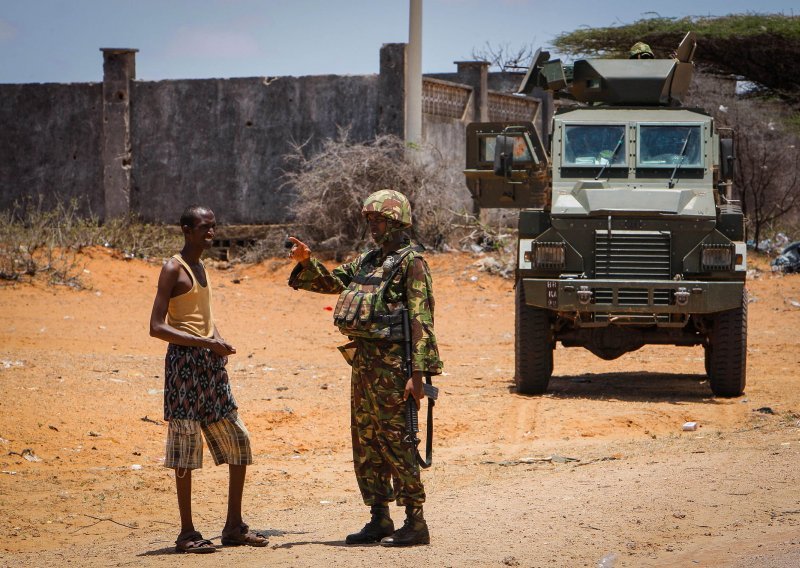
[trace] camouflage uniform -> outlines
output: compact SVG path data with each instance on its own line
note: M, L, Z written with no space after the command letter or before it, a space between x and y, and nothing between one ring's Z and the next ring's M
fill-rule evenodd
M426 500L414 446L402 440L406 436L403 393L408 378L403 364L404 344L386 339L351 337L355 351L352 362L351 399L351 426L354 466L359 487L365 504L377 505L396 500L399 505L419 506ZM411 327L413 371L440 375L442 366L433 329L434 301L429 267L417 249L407 250L410 244L407 240L398 250L389 253L407 252L385 289L386 304L391 310L406 299ZM329 294L340 294L354 283L362 290L374 290L385 274L386 267L382 249L378 248L362 254L355 260L328 271L318 260L311 258L308 267L296 266L288 283L294 288Z

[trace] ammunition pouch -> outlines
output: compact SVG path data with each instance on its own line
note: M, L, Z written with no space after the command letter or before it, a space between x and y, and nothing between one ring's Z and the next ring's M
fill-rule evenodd
M340 295L334 310L334 323L344 335L366 339L400 342L404 339L402 311L405 307L403 303L393 304L391 310L385 299L386 289L402 266L402 260L410 253L416 251L416 247L409 246L388 257L379 276L360 279L355 277L348 287Z
M403 341L402 314L403 304L389 312L382 296L382 292L367 292L355 291L348 288L341 294L334 313L334 322L342 333L350 337L357 337L365 339L384 340L398 342Z

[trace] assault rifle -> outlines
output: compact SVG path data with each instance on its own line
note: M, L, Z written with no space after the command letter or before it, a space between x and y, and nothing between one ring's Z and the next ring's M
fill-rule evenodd
M426 455L424 460L418 450L420 441L417 435L419 428L417 403L413 396L409 396L406 402L406 410L405 415L407 432L405 441L414 445L418 463L424 469L429 468L432 464L433 413L433 408L438 397L438 388L432 385L431 376L426 373L423 388L424 393L428 400L427 413L426 442ZM412 343L408 307L403 307L402 312L403 334L404 339L406 372L407 378L411 379L413 373L412 354Z

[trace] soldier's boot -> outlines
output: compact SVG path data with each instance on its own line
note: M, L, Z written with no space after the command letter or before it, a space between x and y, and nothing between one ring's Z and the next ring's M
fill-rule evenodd
M349 544L367 544L380 541L384 537L393 534L394 530L394 524L390 516L388 505L383 504L381 505L372 505L370 510L371 514L371 519L359 532L347 535L345 543Z
M423 510L421 506L406 506L406 519L403 526L391 535L386 537L381 540L381 545L386 546L411 546L430 543L430 538L427 524L423 516Z

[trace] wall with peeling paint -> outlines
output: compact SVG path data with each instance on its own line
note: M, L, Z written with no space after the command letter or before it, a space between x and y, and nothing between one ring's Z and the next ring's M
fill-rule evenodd
M102 154L102 84L5 84L0 86L0 209L7 210L28 197L38 200L42 196L42 206L48 210L58 203L77 199L81 200L83 213L102 215L104 211L104 198L101 180L103 171Z
M283 158L295 144L307 144L307 152L314 152L326 138L336 137L340 127L349 127L351 140L364 141L375 137L377 108L377 76L326 76L137 82L132 87L132 141L134 164L130 207L149 220L177 219L187 203L201 202L213 208L222 223L280 223L287 219L292 194L282 186L281 174L286 165Z
M213 208L222 224L273 224L291 221L292 190L282 185L284 158L296 144L303 144L309 156L327 139L337 137L340 128L348 128L351 141L369 141L379 133L403 136L405 105L404 95L405 44L385 44L380 53L380 74L363 76L325 76L148 81L135 81L135 49L105 49L103 84L0 84L0 210L8 210L24 196L42 197L45 208L71 198L80 199L81 212L104 218L133 212L148 221L175 223L186 205L200 202ZM520 112L520 98L487 93L484 64L467 64L472 74L448 75L446 81L425 79L423 87L423 138L450 164L457 178L465 162L465 124L480 118L476 101L494 100L488 116L507 107L516 120L539 120L538 103L529 100Z

